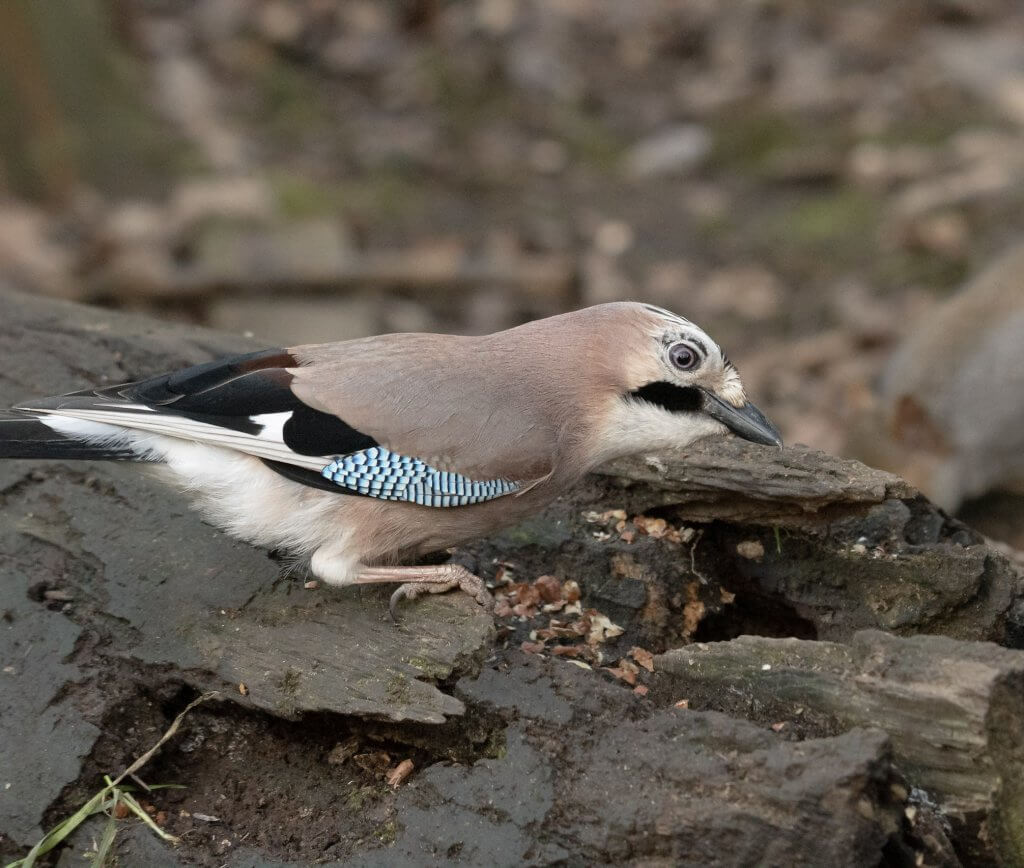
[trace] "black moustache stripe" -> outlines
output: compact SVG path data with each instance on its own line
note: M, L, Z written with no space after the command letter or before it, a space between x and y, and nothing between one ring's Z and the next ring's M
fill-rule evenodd
M640 388L627 393L626 397L644 401L672 412L694 412L700 409L702 401L700 391L694 387L684 387L665 381L657 381L645 385Z

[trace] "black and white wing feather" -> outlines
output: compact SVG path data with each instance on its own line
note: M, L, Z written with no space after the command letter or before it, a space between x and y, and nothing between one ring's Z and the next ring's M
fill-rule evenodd
M81 434L97 437L107 426L227 448L253 456L283 476L302 484L336 492L442 507L468 505L512 493L520 488L518 483L505 479L471 480L457 473L438 470L418 457L400 455L334 415L308 406L292 391L293 371L299 364L287 350L268 350L204 364L136 382L25 403L15 409L36 415L40 422L66 434L81 426Z

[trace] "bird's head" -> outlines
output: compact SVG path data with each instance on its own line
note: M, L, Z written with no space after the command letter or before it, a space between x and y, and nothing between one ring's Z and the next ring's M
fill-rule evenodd
M703 437L730 432L755 443L782 446L781 434L756 406L747 400L739 373L717 343L695 324L666 310L647 304L623 303L603 306L605 322L614 323L608 335L618 335L617 345L606 347L608 387L593 444L600 459L664 448L683 447Z

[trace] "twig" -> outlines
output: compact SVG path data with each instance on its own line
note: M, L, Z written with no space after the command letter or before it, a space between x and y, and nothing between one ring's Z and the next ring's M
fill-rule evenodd
M219 696L219 692L210 690L188 704L172 723L168 729L158 741L145 753L137 759L116 778L112 782L111 786L116 786L126 777L133 774L139 770L152 758L162 745L175 735L184 719L192 709L203 703Z
M709 578L696 567L695 554L697 547L703 535L704 529L697 531L689 550L691 573L698 578L702 585L708 585L710 582Z

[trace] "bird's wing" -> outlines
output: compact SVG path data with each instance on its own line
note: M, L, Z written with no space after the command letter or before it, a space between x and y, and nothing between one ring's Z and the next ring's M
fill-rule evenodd
M516 474L520 470L533 470L534 462L497 461L492 466L476 463L465 471L442 458L459 452L458 444L443 443L444 431L430 429L434 435L411 440L401 434L413 428L402 416L409 410L400 396L382 393L381 374L371 365L331 366L328 377L361 378L355 394L377 393L382 397L371 415L359 412L359 426L346 419L345 407L325 409L302 396L305 389L295 387L308 379L308 371L290 350L269 350L200 365L128 384L25 403L19 408L39 414L107 424L233 449L259 458L276 471L303 484L339 492L415 502L431 506L455 506L482 501L520 490L532 478ZM340 355L360 357L358 350Z
M293 371L292 391L309 406L340 418L394 452L422 460L439 469L477 479L505 479L529 483L552 473L561 432L556 422L563 407L550 400L549 380L557 381L562 359L545 378L546 365L532 365L507 332L487 336L471 337L423 334L398 334L339 343L296 347L289 351L300 363Z

